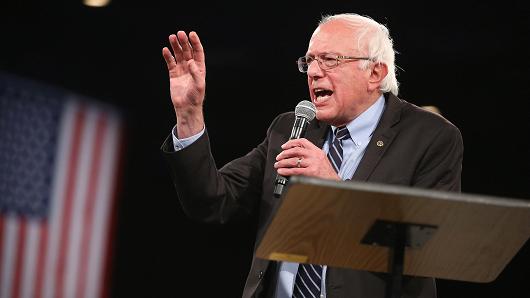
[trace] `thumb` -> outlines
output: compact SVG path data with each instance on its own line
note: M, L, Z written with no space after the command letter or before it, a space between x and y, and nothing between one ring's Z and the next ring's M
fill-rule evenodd
M190 70L190 72L195 82L196 81L200 81L204 79L204 77L201 73L201 71L197 65L195 61L196 60L190 59L192 60L187 61L188 67Z

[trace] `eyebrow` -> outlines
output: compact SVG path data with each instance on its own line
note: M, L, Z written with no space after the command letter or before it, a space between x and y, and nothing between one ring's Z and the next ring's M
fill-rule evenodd
M335 55L340 56L342 55L334 52L324 52L316 55L312 55L307 53L306 54L305 56L316 57L314 56L329 55Z

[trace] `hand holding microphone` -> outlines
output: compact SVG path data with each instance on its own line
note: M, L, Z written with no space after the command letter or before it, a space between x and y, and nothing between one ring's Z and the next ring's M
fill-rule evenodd
M305 119L313 119L316 114L316 110L312 103L305 101L301 101L297 107L297 109L302 106L310 111L308 115L301 115L295 111L296 119L290 139L280 147L284 150L276 158L277 162L274 165L278 172L276 177L274 193L275 197L280 197L284 187L288 181L287 177L295 175L301 175L333 180L341 180L340 176L336 172L331 164L327 154L320 148L316 146L308 140L304 138L305 130L310 120Z
M299 102L295 109L295 120L289 140L298 139L305 135L305 131L309 123L315 118L316 114L316 109L314 105L310 101L304 100ZM285 177L277 174L275 181L274 196L277 197L281 196L284 187L287 183L288 179ZM299 167L302 159L298 159L297 166Z

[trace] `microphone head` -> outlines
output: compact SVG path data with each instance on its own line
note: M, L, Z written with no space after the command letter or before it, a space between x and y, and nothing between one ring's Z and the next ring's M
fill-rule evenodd
M308 121L312 121L315 118L316 114L316 108L312 102L307 100L301 100L297 105L295 109L295 116L298 117L303 117L307 119Z

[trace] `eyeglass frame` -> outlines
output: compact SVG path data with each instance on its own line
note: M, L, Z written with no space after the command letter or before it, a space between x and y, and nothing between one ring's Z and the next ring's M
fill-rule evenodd
M318 64L321 69L326 70L332 69L340 65L339 61L341 60L345 60L356 61L363 60L374 61L374 59L369 57L359 57L339 55L328 53L323 53L325 54L321 54L314 57L308 56L303 56L298 58L296 62L298 67L298 70L302 73L307 73L307 71L308 70L311 63L316 60ZM335 65L330 67L322 63L322 57L328 55L330 55L337 56L333 58L336 62L336 64ZM307 70L303 70L301 64L301 60L305 58L305 59L310 58L313 60L309 63L305 62L305 64L307 64ZM327 57L330 58L332 57Z

